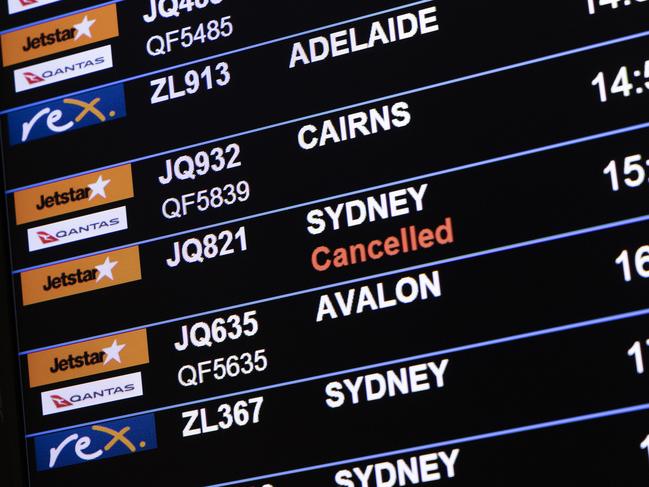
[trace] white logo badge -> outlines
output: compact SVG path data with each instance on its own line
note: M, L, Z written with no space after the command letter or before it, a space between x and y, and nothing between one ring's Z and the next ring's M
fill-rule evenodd
M128 229L126 206L116 208L54 223L27 229L29 252L34 251L82 240L112 233Z
M9 14L17 13L59 1L60 0L8 0L8 6Z
M142 396L143 392L141 372L130 374L49 391L41 393L43 416L62 412L130 398Z
M113 68L112 52L111 45L101 47L70 55L57 59L40 63L23 68L14 71L14 77L16 92L21 92L103 70Z

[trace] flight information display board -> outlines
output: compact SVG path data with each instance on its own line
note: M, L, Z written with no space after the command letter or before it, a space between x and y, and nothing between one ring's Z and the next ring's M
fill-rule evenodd
M89 484L273 487L545 484L550 485L645 486L649 473L649 0L552 0L544 3L513 0L328 1L178 0L3 0L0 14L2 152L15 317L28 482L30 486Z

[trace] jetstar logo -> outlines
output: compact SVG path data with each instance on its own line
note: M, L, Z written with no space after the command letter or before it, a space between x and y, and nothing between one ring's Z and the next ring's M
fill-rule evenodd
M125 455L133 454L157 448L155 420L153 413L126 419L107 422L41 436L35 438L36 468L40 471Z
M120 261L111 261L110 257L106 257L106 259L102 264L94 266L93 269L78 269L74 272L69 273L63 272L59 276L53 277L48 275L46 284L42 286L43 290L48 291L64 287L73 286L91 281L98 282L105 278L114 280L113 269Z
M135 246L120 250L27 271L20 274L23 302L25 306L37 303L97 290L140 280L141 276L139 253L139 247Z
M131 168L130 164L118 167L24 190L14 193L14 197L17 225L106 204L134 197Z
M106 193L106 187L110 184L111 180L109 179L104 180L103 176L101 173L95 182L87 185L87 187L78 189L70 188L69 191L60 193L57 191L51 196L46 198L44 195L41 195L40 201L36 206L37 210L42 210L47 207L51 207L57 205L65 205L69 203L86 199L87 198L90 202L96 197L107 198Z
M113 68L112 51L111 46L108 45L45 62L15 70L14 75L15 89L17 93L38 87L51 84L108 69ZM33 85L33 80L39 77L44 79Z
M14 145L78 129L84 127L100 124L126 116L123 85L117 85L106 88L86 92L75 98L65 98L8 114L9 126L9 136L10 144Z
M72 403L66 399L58 395L51 395L50 397L52 401L57 409L68 407L73 405L73 403Z
M126 206L112 209L62 221L27 230L28 240L28 246L30 252L46 248L96 237L128 229Z
M9 14L13 14L17 13L34 8L53 3L60 0L8 0Z
M100 338L62 347L31 353L27 357L30 387L35 387L93 375L149 363L147 335L147 330L137 330L131 332Z
M100 380L41 393L41 399L43 415L55 414L60 412L83 408L106 403L142 396L143 392L141 376L141 372L137 372L107 379Z
M68 190L64 192L55 191L53 195L50 196L40 195L40 202L36 205L36 209L40 211L46 208L50 208L54 206L66 205L72 202L81 201L85 199L90 199L91 193L93 198L99 194L105 199L105 188L110 182L110 180L104 181L101 174L95 183L88 184L87 187L77 188L72 187ZM102 192L100 193L92 189L93 185L102 184Z
M88 10L69 16L10 31L0 36L3 59L3 66L9 66L108 39L119 36L116 5L112 4L102 7Z

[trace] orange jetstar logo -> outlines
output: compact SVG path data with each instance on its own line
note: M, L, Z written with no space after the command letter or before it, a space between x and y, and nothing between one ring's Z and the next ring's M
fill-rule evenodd
M16 219L18 225L114 202L134 197L131 164L68 179L61 181L16 192L14 196Z
M108 372L149 363L147 336L146 329L130 332L92 340L76 344L34 353L27 355L30 387L35 387Z
M125 249L76 260L24 272L20 274L21 280L23 302L25 306L38 303L140 280L141 276L139 253L139 247L135 246Z
M30 60L65 51L115 37L119 35L116 4L110 5L28 27L3 34L0 39L2 47L3 66L9 66Z

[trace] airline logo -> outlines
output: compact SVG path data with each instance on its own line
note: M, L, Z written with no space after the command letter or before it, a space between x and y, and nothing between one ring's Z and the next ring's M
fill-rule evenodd
M139 247L135 246L120 250L27 271L20 274L23 302L25 306L119 285L140 280L141 274L139 252Z
M17 13L34 8L53 3L60 0L8 0L9 14L13 14Z
M116 4L106 6L91 10L6 33L0 36L2 51L3 66L9 66L94 43L115 37L119 35Z
M58 241L58 238L55 237L43 231L38 231L37 234L42 242L43 243L53 243Z
M112 52L111 46L108 45L74 54L50 61L44 62L15 70L14 75L15 89L17 93L81 76L111 68L113 67Z
M27 356L30 388L36 387L122 369L149 363L147 335L146 329L134 331L92 340L67 346L32 353Z
M126 206L112 209L33 228L27 229L28 243L30 252L112 233L128 229Z
M9 113L8 118L10 144L14 145L94 125L121 118L126 116L123 85L120 84L97 90L89 91L71 98L66 98L42 104L29 108Z
M49 391L41 393L42 410L44 416L122 400L142 396L143 392L141 376L140 372L129 374Z
M14 192L14 201L16 220L18 225L119 201L134 197L131 164L67 179L62 181Z
M144 415L87 426L41 436L35 438L35 450L37 470L41 471L119 456L133 454L157 448L157 438L154 414Z

